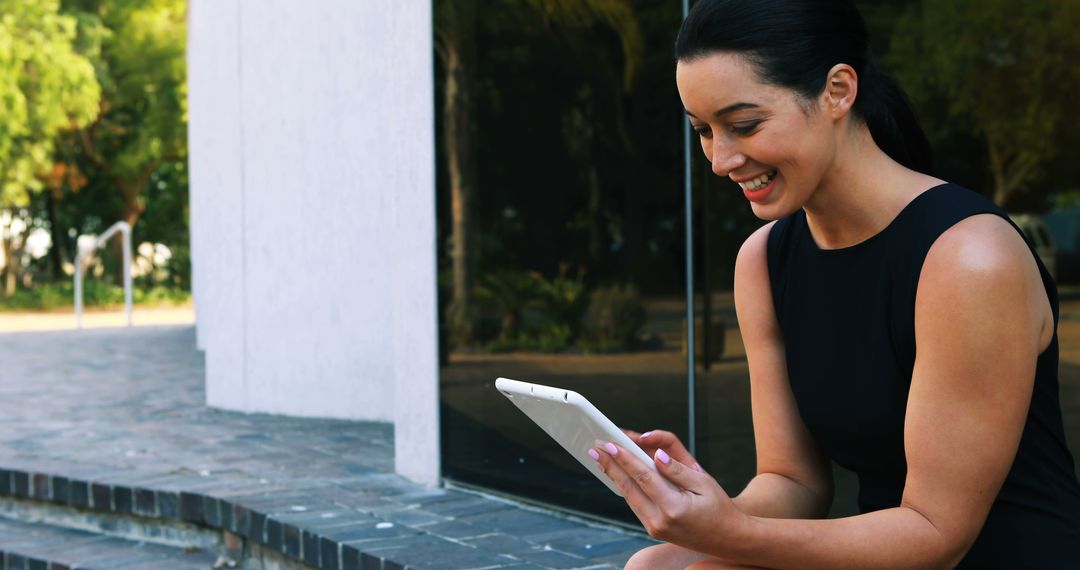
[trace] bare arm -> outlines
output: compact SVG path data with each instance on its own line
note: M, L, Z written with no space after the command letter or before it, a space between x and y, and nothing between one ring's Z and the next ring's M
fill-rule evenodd
M748 238L741 249L736 262L735 275L735 300L738 319L747 355L751 381L752 410L757 456L757 475L733 501L743 512L757 516L775 518L821 518L827 514L833 495L830 465L803 423L796 406L788 379L783 341L774 309L766 258L767 238L773 224L768 224Z

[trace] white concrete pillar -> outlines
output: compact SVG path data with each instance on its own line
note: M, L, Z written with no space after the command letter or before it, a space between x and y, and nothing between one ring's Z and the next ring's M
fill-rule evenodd
M208 404L243 411L395 422L398 472L427 483L438 482L438 389L435 258L433 61L430 2L390 0L320 0L308 3L290 0L191 0L189 8L189 92L193 277L200 347L206 351Z

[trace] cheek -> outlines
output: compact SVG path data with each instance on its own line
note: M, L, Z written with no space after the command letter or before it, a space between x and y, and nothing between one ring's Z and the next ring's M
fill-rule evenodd
M822 161L822 156L827 153L827 149L823 147L823 141L807 128L805 124L801 124L794 128L774 131L767 140L763 140L762 149L767 152L771 163L782 171L786 178L799 178L812 177L817 172Z

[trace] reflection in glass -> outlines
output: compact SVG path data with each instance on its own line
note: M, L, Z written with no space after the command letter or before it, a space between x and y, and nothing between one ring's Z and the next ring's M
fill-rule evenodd
M1041 222L1036 225L1036 231L1043 235L1032 241L1038 246L1047 245L1040 254L1052 258L1055 276L1057 281L1060 301L1060 313L1058 326L1060 363L1059 368L1060 396L1067 442L1075 460L1080 458L1080 205L1062 205L1041 216ZM1080 462L1076 471L1080 476Z
M630 510L492 387L499 376L578 390L618 424L637 429L664 427L685 436L687 421L686 366L681 343L684 301L681 107L674 87L672 47L682 13L678 3L655 0L620 3L478 3L442 0L435 2L440 116L438 189L442 362L441 385L444 476L600 516L633 521Z
M673 80L672 44L682 15L679 3L661 0L630 0L610 3L538 2L481 3L475 0L436 0L439 258L441 394L444 474L448 478L600 516L633 521L629 510L496 391L492 382L501 375L580 391L618 424L637 429L664 428L686 437L689 417L684 248L682 111ZM738 493L755 472L748 372L732 296L734 259L741 243L759 224L735 185L714 176L693 142L695 396L698 459L731 493ZM1060 392L1066 432L1074 456L1080 453L1080 212L1074 202L1058 200L1058 207L1042 215L1049 240L1038 230L1037 241L1051 243L1060 292ZM977 189L980 164L961 146L938 146L944 177ZM833 517L854 513L855 480L838 467ZM868 8L869 20L886 39L895 20L890 11ZM931 132L942 118L930 113L926 123Z

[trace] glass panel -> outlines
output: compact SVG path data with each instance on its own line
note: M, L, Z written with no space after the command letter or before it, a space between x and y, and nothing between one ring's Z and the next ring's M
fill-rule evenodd
M441 337L442 341L441 394L444 474L448 479L474 484L597 515L633 521L630 510L492 387L499 376L568 388L582 393L618 424L637 429L664 427L685 436L687 421L686 369L681 337L685 310L683 247L682 112L675 88L672 48L681 18L681 5L666 0L641 0L630 3L473 3L457 0L436 0L437 98L440 106L438 172Z
M697 455L702 465L732 494L740 493L756 472L756 463L750 397L749 372L734 305L733 289L735 258L744 240L764 223L754 216L740 188L728 179L715 176L703 154L696 151L693 158L695 213L695 305L697 339L695 397L697 425ZM857 479L853 474L834 464L836 495L830 516L836 517L857 514Z
M1060 299L1060 314L1058 327L1060 363L1059 368L1060 396L1067 441L1074 458L1080 461L1080 204L1075 205L1061 205L1044 214L1045 229L1039 224L1040 233L1050 233L1049 239L1043 241L1049 244L1038 254L1055 275ZM1080 462L1076 461L1076 470L1080 477Z

